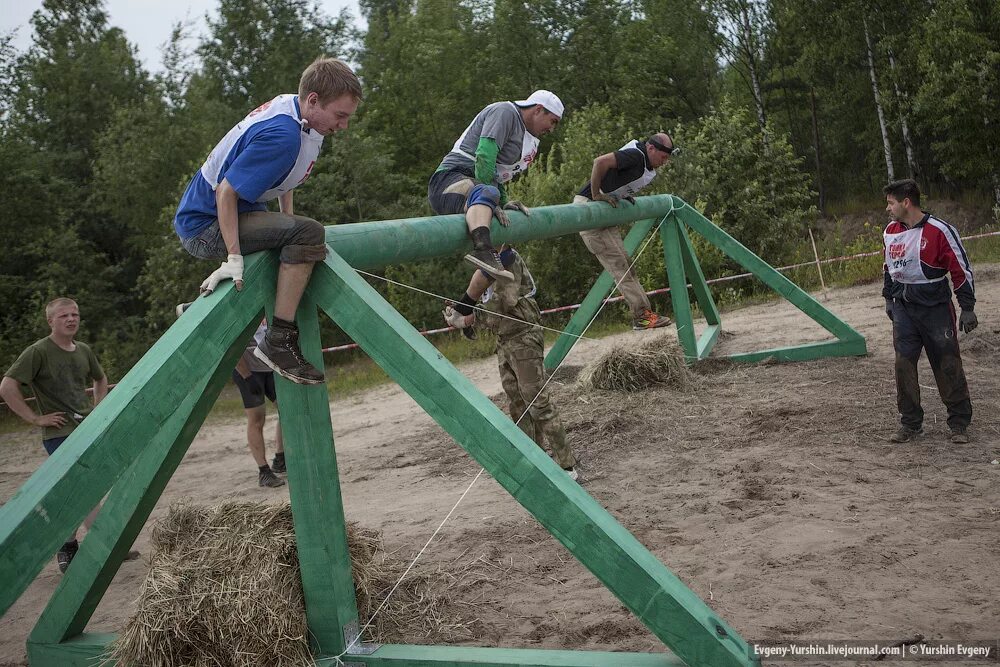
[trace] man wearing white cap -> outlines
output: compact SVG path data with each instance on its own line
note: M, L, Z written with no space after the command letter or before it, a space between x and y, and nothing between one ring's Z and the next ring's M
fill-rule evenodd
M527 215L528 211L521 203L507 200L505 185L527 169L536 157L540 137L555 129L564 112L563 104L555 94L546 90L536 90L526 100L497 102L481 110L444 158L428 183L428 201L438 215L464 213L474 246L473 252L465 256L466 260L481 270L486 275L477 275L473 282L479 294L467 294L458 307L471 313L473 305L493 280L512 280L513 276L502 264L490 236L490 225L494 214L502 226L509 225L506 210L518 210Z

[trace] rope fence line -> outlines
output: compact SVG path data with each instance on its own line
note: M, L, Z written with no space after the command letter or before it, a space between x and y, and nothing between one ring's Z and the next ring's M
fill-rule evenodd
M877 250L819 260L819 264L828 264L881 255L884 251ZM706 280L706 284L716 284L754 276L750 272ZM579 309L580 303L541 310L541 316ZM356 343L350 343L322 349L323 353L331 353L359 348ZM818 263L814 260L807 261L777 268L777 271L782 272L815 265ZM444 327L425 330L418 332L425 337L458 330L453 327ZM964 241L1000 236L1000 231L991 232L963 237ZM645 292L650 296L665 294L670 292L669 286ZM606 299L602 302L602 306L606 304L620 302L624 300L623 296L617 295Z
M881 255L883 250L876 250L820 260L818 264L828 264ZM707 280L706 284L716 284L751 277L753 273L744 273ZM556 307L540 311L541 315L545 315L579 309L580 303L564 306ZM331 353L359 348L358 344L352 343L324 348L320 351L326 353ZM451 326L425 330L418 332L425 337L458 330ZM963 237L963 242L985 238L1000 236L1000 231L996 231ZM815 260L776 268L778 272L782 272L817 264ZM645 292L651 296L663 294L670 292L669 286ZM603 304L614 303L623 301L623 297L619 295L604 300ZM32 397L25 397L26 402L36 400ZM6 408L6 403L0 402L0 407ZM92 393L92 388L87 388L87 394ZM117 385L111 384L109 390Z

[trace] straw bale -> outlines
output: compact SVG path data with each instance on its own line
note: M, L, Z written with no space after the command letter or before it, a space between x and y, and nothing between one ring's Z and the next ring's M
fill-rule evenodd
M683 390L690 388L693 380L680 348L666 335L649 340L639 346L614 345L597 359L586 366L577 381L585 387L603 390L620 391L640 391L653 386L664 385Z
M148 667L294 667L311 664L303 595L290 505L232 501L213 507L176 502L154 528L152 565L139 593L136 610L108 655L118 664ZM461 572L410 573L365 633L365 641L457 640L480 634L476 619L462 619L450 597L455 581L467 581L476 573L469 569ZM405 564L385 553L379 533L348 523L348 532L361 624L366 623L405 569Z

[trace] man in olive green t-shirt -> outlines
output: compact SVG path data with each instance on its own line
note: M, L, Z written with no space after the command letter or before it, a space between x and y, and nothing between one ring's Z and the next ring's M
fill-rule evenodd
M60 297L46 305L46 318L51 331L50 335L27 347L5 374L0 384L0 396L12 411L28 423L43 427L43 445L49 455L53 454L76 427L108 393L108 381L103 369L89 346L74 339L80 325L80 316L77 304L69 298ZM78 549L77 535L75 531L73 537L64 544L57 555L60 570L64 572ZM27 404L21 390L22 384L30 387L37 401L38 414ZM99 505L85 519L84 525L89 528L99 509ZM87 388L92 383L94 395L93 401L87 395ZM137 552L130 552L129 560L139 556Z

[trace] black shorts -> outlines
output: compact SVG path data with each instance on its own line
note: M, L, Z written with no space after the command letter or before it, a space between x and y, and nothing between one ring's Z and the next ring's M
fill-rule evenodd
M257 371L252 371L250 377L245 379L241 376L238 371L234 370L232 376L234 382L239 389L245 410L263 406L265 397L273 403L276 403L276 396L274 378L274 373L270 371L263 372Z

